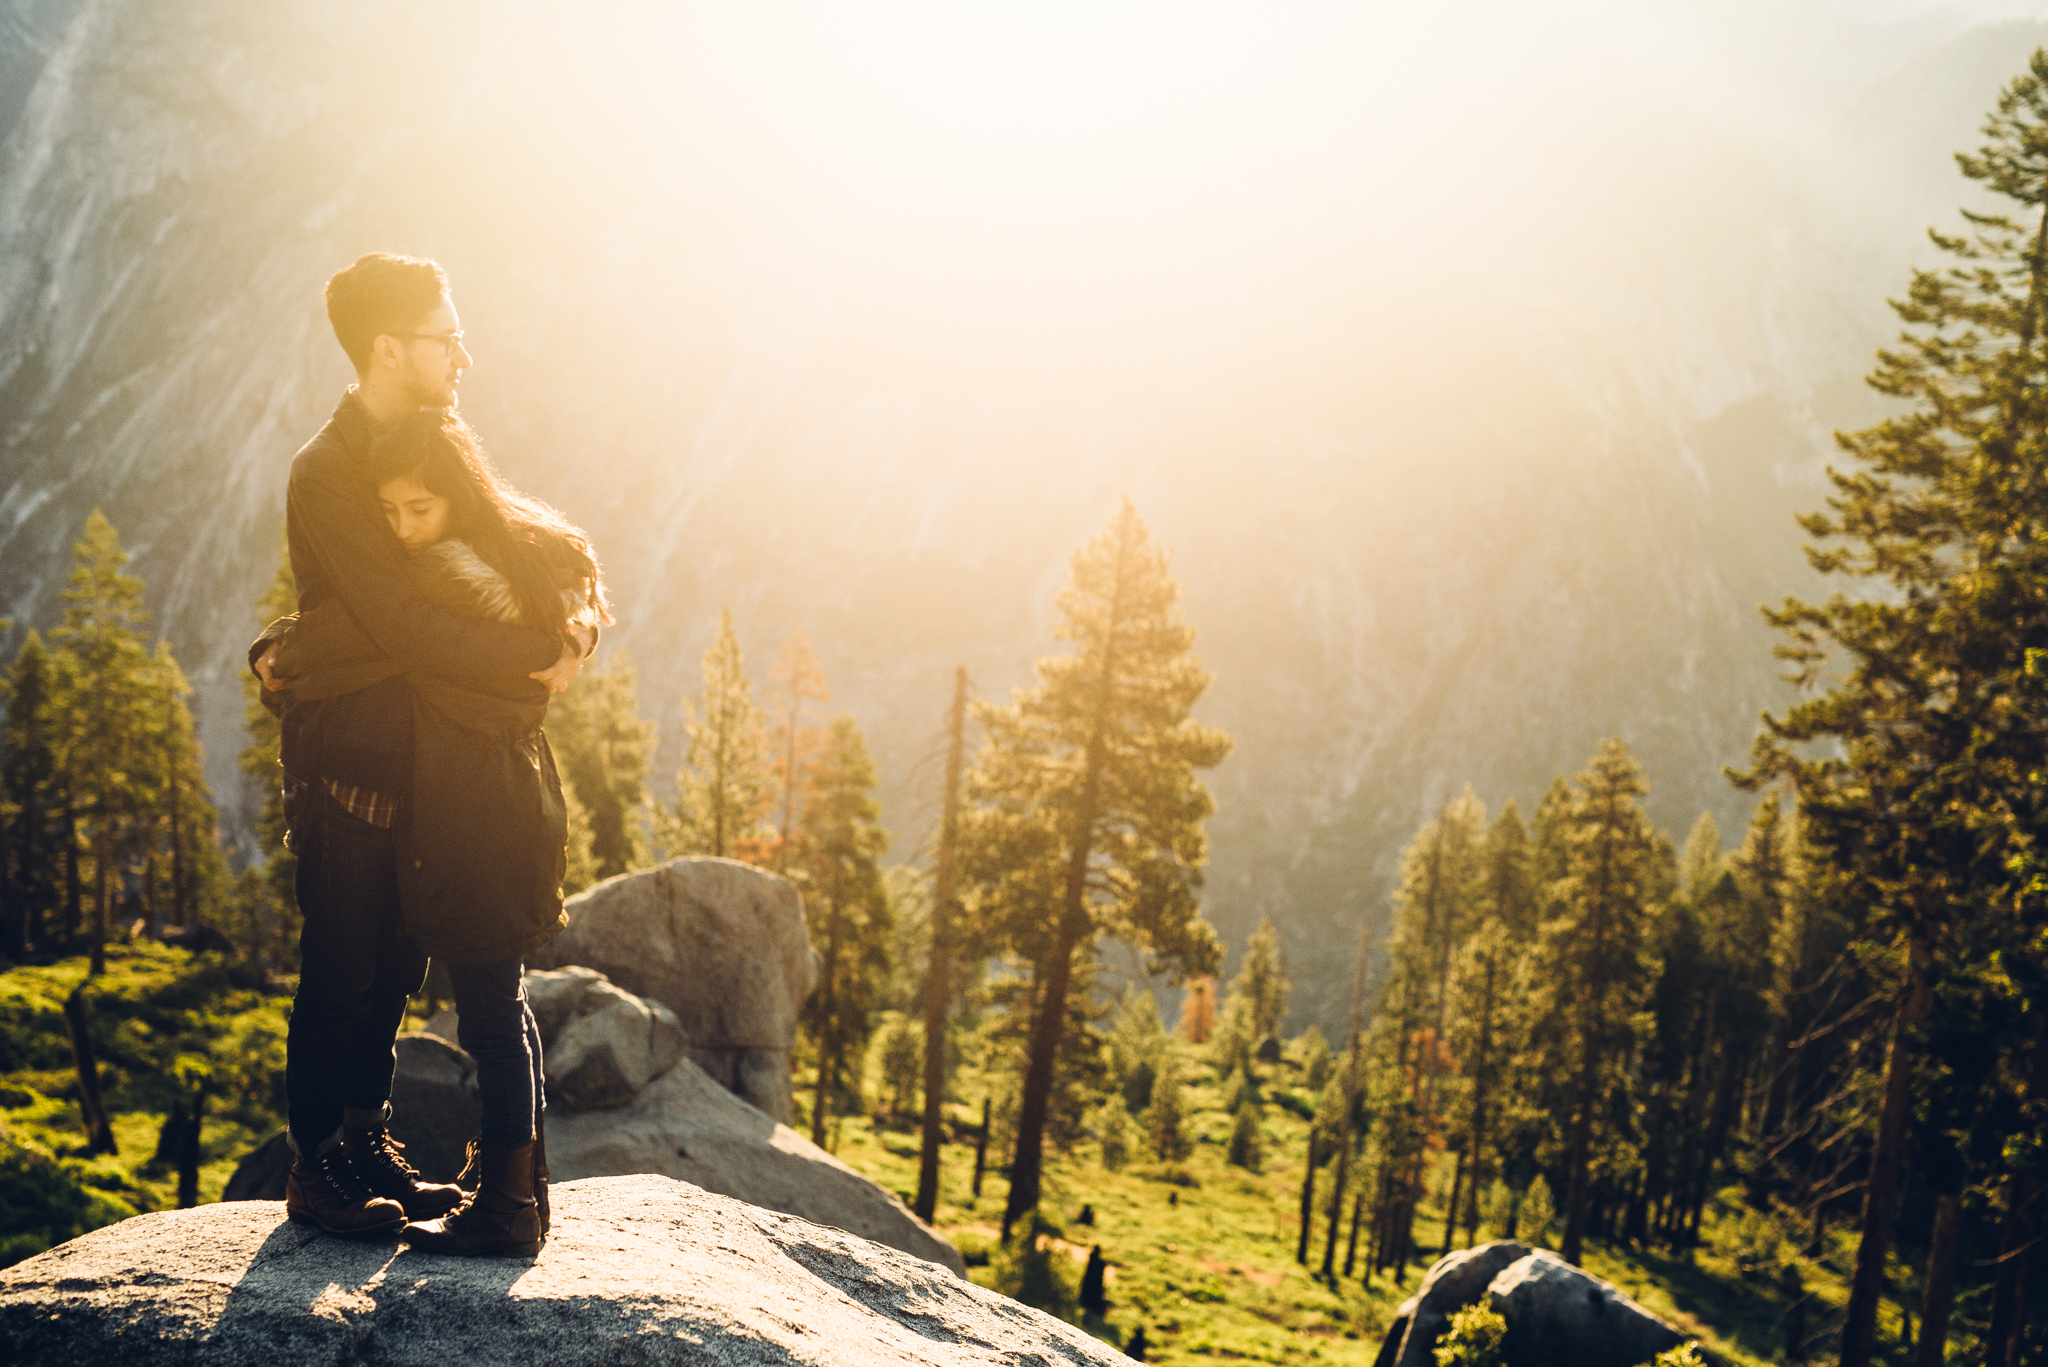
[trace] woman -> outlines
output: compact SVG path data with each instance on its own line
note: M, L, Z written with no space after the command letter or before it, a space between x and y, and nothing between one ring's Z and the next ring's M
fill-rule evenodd
M414 763L398 841L402 907L408 934L448 970L460 1019L460 1044L476 1061L483 1116L468 1175L478 1174L477 1187L451 1215L405 1228L404 1237L425 1249L463 1254L531 1256L539 1250L547 1225L541 1041L522 988L523 958L566 927L560 892L566 849L566 812L552 756L542 730L549 694L529 677L510 678L488 691L414 674ZM597 625L611 621L597 564L582 533L552 509L519 493L499 478L472 432L455 412L428 410L400 419L380 434L369 455L368 472L392 531L407 548L421 595L442 610L579 636L594 645ZM298 618L283 635L278 664L298 697L318 697L353 691L399 671L337 602Z

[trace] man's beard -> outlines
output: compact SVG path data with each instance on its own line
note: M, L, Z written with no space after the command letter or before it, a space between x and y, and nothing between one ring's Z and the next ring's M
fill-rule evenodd
M416 374L408 378L407 390L410 397L421 407L457 407L459 402L459 391L451 381L442 381L437 384L428 382L422 377Z

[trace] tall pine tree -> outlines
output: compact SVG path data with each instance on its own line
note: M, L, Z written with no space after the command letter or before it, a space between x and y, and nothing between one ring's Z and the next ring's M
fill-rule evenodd
M1839 439L1850 464L1833 471L1827 509L1802 519L1814 568L1866 585L1814 605L1791 599L1766 617L1789 638L1780 650L1809 696L1765 725L1751 779L1784 773L1796 781L1807 838L1866 911L1865 953L1889 960L1891 1028L1843 1340L1843 1367L1870 1362L1905 1160L1913 1087L1928 1011L1965 963L2036 963L2039 940L2000 907L2015 851L2006 843L2026 828L1985 819L1985 813L2022 808L2048 732L2048 708L2025 678L2028 653L2048 650L2048 57L2038 50L1986 122L1984 146L1957 159L1964 175L2012 206L2003 212L1964 211L1964 232L1931 235L1953 264L1914 272L1905 298L1894 305L1905 327L1897 346L1880 352L1869 384L1899 406L1895 416ZM2044 1160L2034 1145L2000 1160L2006 1171L1979 1176L2004 1194L2007 1226L1991 1333L1993 1362L2017 1362L2025 1321L2027 1267L2037 1235ZM2000 1042L2008 1063L2002 1086L2048 1105L2048 1034L2037 1028ZM2048 1019L2037 969L1982 984L1991 992L2029 999L2031 1019Z
M816 1082L811 1111L812 1139L823 1145L833 1097L846 1090L844 1072L862 1059L890 966L891 908L877 860L889 843L874 796L875 771L862 734L851 716L835 717L815 763L813 795L804 812L802 881L812 944L820 949L823 963L819 983L805 1007L804 1022L816 1060Z
M1039 1203L1048 1104L1068 1018L1077 956L1089 959L1104 930L1149 951L1154 968L1182 978L1214 972L1221 956L1217 938L1199 912L1198 894L1212 799L1195 772L1221 762L1231 746L1227 736L1188 715L1210 680L1190 653L1194 634L1177 611L1181 589L1168 573L1168 560L1127 500L1103 533L1071 558L1072 580L1059 597L1057 636L1074 644L1074 653L1038 661L1039 682L1007 706L979 705L985 735L968 788L975 809L963 826L963 858L983 914L1001 926L1001 939L1033 968L1034 1012L1003 1233Z

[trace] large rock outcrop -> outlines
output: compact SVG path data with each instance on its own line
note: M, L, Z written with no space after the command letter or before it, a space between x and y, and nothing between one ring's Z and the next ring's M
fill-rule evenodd
M1394 1323L1375 1360L1375 1367L1435 1367L1434 1345L1445 1330L1451 1313L1478 1300L1501 1271L1530 1253L1529 1247L1517 1241L1503 1240L1448 1254L1430 1268L1416 1294L1399 1306Z
M1606 1281L1571 1265L1547 1250L1531 1250L1516 1241L1500 1241L1449 1254L1431 1267L1416 1295L1402 1304L1374 1361L1375 1367L1434 1367L1434 1348L1454 1312L1484 1299L1507 1321L1506 1367L1637 1367L1685 1341L1685 1336Z
M1488 1285L1487 1298L1507 1321L1506 1351L1510 1367L1637 1367L1685 1341L1685 1336L1608 1282L1569 1264L1553 1252L1539 1250L1510 1264Z
M658 867L609 879L567 901L568 930L533 956L530 967L544 969L578 965L596 969L625 991L661 1004L676 1014L690 1060L736 1095L786 1124L792 1117L789 1059L799 1012L816 981L819 966L809 943L798 890L787 878L726 858L681 858Z
M946 1363L1110 1364L1127 1361L1073 1327L889 1248L658 1176L577 1181L554 1188L554 1232L537 1260L465 1259L425 1254L393 1242L349 1243L288 1223L276 1203L224 1203L140 1216L83 1236L0 1272L0 1361L67 1367L274 1363L445 1367L449 1363L643 1364Z

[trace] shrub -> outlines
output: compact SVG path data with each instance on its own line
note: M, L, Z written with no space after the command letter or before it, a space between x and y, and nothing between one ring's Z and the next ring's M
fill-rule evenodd
M1546 1179L1540 1173L1534 1179L1523 1196L1517 1216L1516 1225L1520 1238L1531 1244L1541 1244L1555 1215L1554 1199Z
M1227 1149L1227 1162L1254 1172L1261 1171L1263 1163L1263 1131L1257 1102L1247 1098L1237 1109Z
M0 1266L9 1266L74 1237L138 1213L132 1205L89 1184L73 1164L63 1163L47 1155L0 1137ZM119 1180L97 1174L100 1183L116 1185Z
M1305 1042L1303 1057L1304 1076L1307 1087L1313 1091L1319 1092L1328 1080L1334 1065L1329 1045L1319 1030L1311 1029L1302 1038Z
M1184 1090L1177 1073L1170 1066L1155 1083L1152 1100L1145 1113L1144 1126L1148 1146L1162 1162L1181 1162L1192 1153L1193 1145L1187 1133Z
M1689 1341L1681 1345L1663 1352L1640 1367L1707 1367L1707 1361L1699 1351L1697 1341Z
M1064 1265L1068 1261L1041 1241L1041 1223L1034 1213L1017 1225L1009 1242L991 1250L990 1263L992 1288L1018 1301L1061 1318L1073 1318L1078 1296Z
M1514 1193L1503 1180L1496 1178L1489 1185L1480 1201L1480 1216L1486 1227L1499 1239L1511 1239L1515 1237L1516 1226Z
M879 1063L882 1089L891 1114L899 1123L916 1114L923 1073L923 1033L921 1027L904 1018L890 1028L882 1039Z
M1257 1087L1245 1069L1239 1067L1229 1074L1222 1089L1223 1111L1235 1115L1246 1103L1256 1104L1260 1099Z
M1504 1345L1507 1326L1503 1316L1485 1303L1476 1303L1452 1313L1447 1330L1440 1336L1434 1349L1436 1367L1504 1367L1506 1360Z
M1101 1148L1102 1163L1105 1169L1112 1172L1120 1170L1128 1160L1137 1138L1136 1129L1120 1099L1112 1099L1097 1110L1095 1128Z

